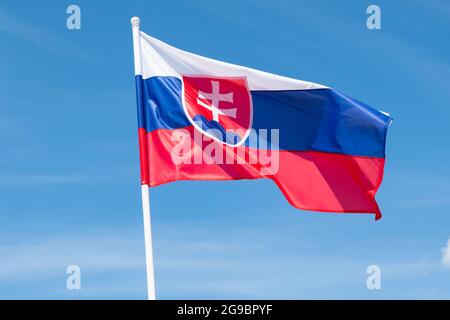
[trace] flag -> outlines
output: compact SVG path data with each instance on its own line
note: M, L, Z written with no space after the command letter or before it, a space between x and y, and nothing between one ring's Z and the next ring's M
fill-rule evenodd
M375 195L382 181L385 162L386 133L391 120L390 116L344 94L323 85L289 78L241 66L210 59L175 48L140 31L139 35L141 71L136 74L136 82L141 172L141 183L152 187L177 180L230 180L267 178L274 181L290 203L296 208L313 211L351 213L374 213L377 220L382 216L375 199Z

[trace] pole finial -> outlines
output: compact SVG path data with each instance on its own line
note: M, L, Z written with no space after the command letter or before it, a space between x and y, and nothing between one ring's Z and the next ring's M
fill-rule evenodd
M135 16L133 17L132 17L130 21L131 21L132 26L139 26L140 24L140 18Z

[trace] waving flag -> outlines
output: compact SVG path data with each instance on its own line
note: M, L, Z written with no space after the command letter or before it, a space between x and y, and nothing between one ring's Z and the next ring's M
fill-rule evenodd
M175 48L140 31L138 40L140 44L140 68L136 73L141 171L142 184L151 187L178 180L227 180L268 178L273 180L294 207L307 210L329 212L373 213L379 219L381 214L374 197L382 181L385 158L386 133L391 119L388 115L326 86L276 75L207 58Z

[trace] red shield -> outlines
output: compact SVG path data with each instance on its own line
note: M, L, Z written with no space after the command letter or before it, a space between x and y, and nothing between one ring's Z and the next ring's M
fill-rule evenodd
M250 94L245 77L223 77L201 76L183 76L183 90L182 97L184 110L187 116L196 129L202 132L203 134L220 142L232 146L238 146L245 142L250 132L252 124L252 103Z

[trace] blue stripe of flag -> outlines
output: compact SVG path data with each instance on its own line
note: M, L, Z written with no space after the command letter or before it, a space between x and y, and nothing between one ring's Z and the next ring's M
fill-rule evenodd
M253 129L279 129L279 146L280 150L303 151L318 151L360 156L379 157L384 157L386 134L391 118L363 103L331 89L315 89L311 90L257 91L251 91L253 105ZM160 129L167 129L171 130L191 125L183 110L181 102L181 81L174 77L154 77L144 80L139 75L136 79L138 87L142 88L143 97L142 101L144 112L138 115L139 127L145 127L148 132Z

